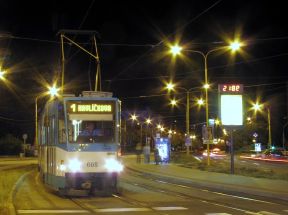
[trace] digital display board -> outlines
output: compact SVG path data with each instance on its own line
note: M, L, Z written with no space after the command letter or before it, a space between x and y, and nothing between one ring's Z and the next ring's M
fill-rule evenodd
M158 151L160 159L160 162L169 162L170 158L170 149L171 145L169 144L171 144L169 138L156 138L155 145L155 147Z
M221 84L217 87L219 88L219 92L225 94L225 93L230 94L239 94L243 93L243 85L241 84Z
M242 95L221 95L220 99L221 105L221 119L222 125L231 126L239 126L243 125L243 106Z
M112 102L94 101L68 101L67 104L67 112L70 113L93 113L97 113L97 114L101 113L105 114L106 113L112 113L114 107Z

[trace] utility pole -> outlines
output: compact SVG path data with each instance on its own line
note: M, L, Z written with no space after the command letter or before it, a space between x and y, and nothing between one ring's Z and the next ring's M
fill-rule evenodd
M190 100L189 91L187 91L187 98L186 103L187 101L186 108L186 128L187 138L189 138L189 132L190 128L189 127L190 121L189 117L190 119L189 113L190 113L189 111L190 107L189 103L190 105ZM187 155L189 155L190 151L190 145L188 144L187 143L186 150Z

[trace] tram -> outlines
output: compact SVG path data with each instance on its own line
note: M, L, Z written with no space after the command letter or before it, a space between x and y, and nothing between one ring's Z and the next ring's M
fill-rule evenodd
M39 160L39 168L41 177L44 183L63 195L79 195L102 194L109 195L117 191L117 181L120 173L124 168L118 158L118 153L120 149L121 119L121 102L116 98L112 97L112 93L108 92L102 92L84 91L81 96L77 97L73 95L64 95L60 98L56 98L48 102L42 112L38 126Z

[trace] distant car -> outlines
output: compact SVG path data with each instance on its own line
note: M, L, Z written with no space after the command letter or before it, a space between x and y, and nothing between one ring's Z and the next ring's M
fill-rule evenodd
M273 158L277 159L278 158L285 158L284 150L282 149L266 149L261 155L262 158Z
M213 148L215 149L210 149L210 156L213 156L211 157L216 156L225 156L223 153L219 148ZM201 155L206 156L207 156L207 150L204 150L203 154Z

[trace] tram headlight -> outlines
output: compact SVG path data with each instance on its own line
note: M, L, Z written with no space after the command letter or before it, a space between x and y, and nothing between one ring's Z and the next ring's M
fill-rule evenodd
M70 160L68 164L69 171L70 170L73 172L77 172L81 170L81 166L82 164L78 159L74 158L75 159Z
M66 165L64 164L64 160L61 160L60 162L60 166L59 167L60 171L64 172L66 169Z
M120 162L113 158L108 158L110 159L106 159L105 162L105 168L110 172L119 172L123 171L123 167L124 168L122 164Z
M60 166L60 171L62 171L62 172L66 170L66 165L62 164Z

